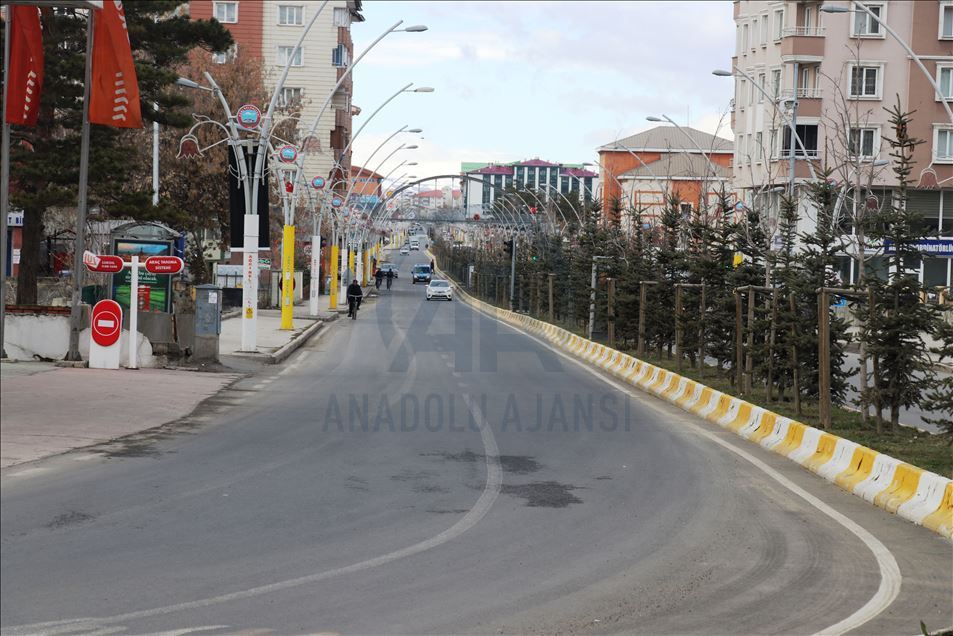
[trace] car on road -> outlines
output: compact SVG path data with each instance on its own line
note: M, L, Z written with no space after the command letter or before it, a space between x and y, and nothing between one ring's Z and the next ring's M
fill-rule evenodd
M428 301L434 299L445 299L452 302L452 288L449 281L440 279L431 280L426 289L426 296Z
M416 264L412 269L412 283L423 282L429 283L432 277L432 273L429 264Z
M407 255L411 252L409 246L405 245L405 246L401 247L399 251L400 255Z
M398 278L398 269L396 265L392 263L388 262L382 262L378 265L378 269L383 272L386 277L388 271L393 271L394 279Z
M411 241L410 244L409 249L413 251L418 251L420 250L420 246L418 241Z

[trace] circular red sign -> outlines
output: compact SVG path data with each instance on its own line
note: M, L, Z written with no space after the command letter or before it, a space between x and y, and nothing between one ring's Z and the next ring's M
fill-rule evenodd
M184 261L180 257L172 256L151 256L146 259L144 265L146 271L156 274L175 274L181 271L184 266Z
M94 305L91 315L91 328L92 338L95 343L103 347L113 346L119 339L122 327L122 307L114 300L101 300Z
M91 271L106 273L116 273L122 271L124 263L123 259L119 256L115 255L102 255L98 257L98 261L94 266L89 262L86 263L86 267Z

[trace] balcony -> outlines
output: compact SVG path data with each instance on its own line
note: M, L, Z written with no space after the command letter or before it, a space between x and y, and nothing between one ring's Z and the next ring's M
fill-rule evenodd
M781 91L781 100L789 100L796 95L798 103L798 115L805 117L820 117L823 97L823 90L815 88L799 88L795 91L794 89L786 89Z
M806 62L817 63L822 61L824 55L825 41L825 31L823 27L790 27L783 30L781 46L781 56L783 62Z

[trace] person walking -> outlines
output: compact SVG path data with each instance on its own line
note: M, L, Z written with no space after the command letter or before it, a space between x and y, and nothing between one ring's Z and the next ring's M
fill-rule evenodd
M392 289L391 288L394 276L394 272L392 268L389 268L386 274L387 285L386 285L388 290Z
M384 273L382 269L378 268L375 273L375 283L376 289L380 289L384 277Z
M435 272L435 261L433 258L430 263L430 268L431 274L432 276Z

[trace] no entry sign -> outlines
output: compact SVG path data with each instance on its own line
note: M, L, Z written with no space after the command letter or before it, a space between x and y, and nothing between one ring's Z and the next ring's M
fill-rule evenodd
M174 274L180 272L184 266L184 261L180 257L172 256L152 256L145 259L144 267L148 272L156 274Z
M92 309L91 318L91 333L93 341L101 347L110 347L118 341L121 333L122 323L122 307L116 302L108 299L99 301Z

